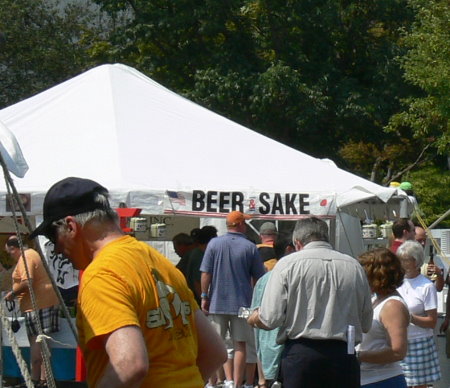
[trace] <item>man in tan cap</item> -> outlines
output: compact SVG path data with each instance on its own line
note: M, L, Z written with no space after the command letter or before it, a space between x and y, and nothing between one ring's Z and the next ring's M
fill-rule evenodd
M261 225L259 230L260 234L261 242L262 243L257 245L258 250L265 267L268 271L273 268L277 261L276 254L274 249L274 245L277 241L278 233L277 229L274 223L270 222L266 222Z
M252 298L252 280L256 282L265 272L262 262L255 244L249 241L244 234L246 230L246 220L251 217L238 211L232 211L226 218L228 232L222 236L214 238L208 244L200 269L202 273L201 280L201 306L203 311L211 316L211 321L224 340L228 329L234 344L234 361L233 376L229 372L226 376L225 388L231 388L240 387L243 381L246 358L246 341L252 334L252 329L247 323L245 318L238 317L239 307L250 307Z

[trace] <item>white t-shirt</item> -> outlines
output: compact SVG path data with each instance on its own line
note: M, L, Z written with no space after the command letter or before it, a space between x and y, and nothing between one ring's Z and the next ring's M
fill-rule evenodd
M421 316L425 316L425 311L437 309L437 292L434 284L426 277L421 274L414 278L404 278L403 284L398 289L398 291L406 303L408 307L410 314ZM410 323L408 330L408 340L433 336L434 332L433 328L423 328Z

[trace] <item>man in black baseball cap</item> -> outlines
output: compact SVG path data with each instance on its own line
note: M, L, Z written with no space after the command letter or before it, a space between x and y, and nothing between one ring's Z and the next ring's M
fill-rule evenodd
M73 177L62 180L51 187L44 200L44 222L33 232L32 237L42 233L55 243L56 251L62 253L71 260L75 267L84 271L78 294L77 329L87 368L88 386L156 386L162 388L171 388L183 382L184 387L200 388L204 386L204 381L226 361L226 348L198 306L182 275L170 261L149 245L123 233L117 221L117 214L109 205L108 192L103 186L91 180Z
M54 228L53 223L69 215L73 216L98 209L106 209L110 208L108 201L96 201L95 199L98 193L107 196L108 190L96 182L88 179L69 177L54 184L47 193L44 200L43 209L44 221L29 235L30 239L42 234L54 243Z

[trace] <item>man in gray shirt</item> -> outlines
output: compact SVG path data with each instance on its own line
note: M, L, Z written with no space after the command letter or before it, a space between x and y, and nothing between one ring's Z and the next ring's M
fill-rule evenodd
M314 217L298 220L293 235L293 239L297 252L286 257L275 266L264 293L260 308L254 311L248 322L264 329L280 328L277 342L286 344L281 363L281 372L284 388L304 387L351 388L360 386L359 362L353 352L354 344L347 346L349 330L354 332L354 342L359 344L363 333L371 328L372 318L371 293L364 270L354 258L333 250L329 243L328 226L324 221Z

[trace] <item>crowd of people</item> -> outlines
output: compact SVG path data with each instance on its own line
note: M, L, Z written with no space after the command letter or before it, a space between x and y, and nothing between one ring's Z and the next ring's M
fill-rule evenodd
M444 288L444 270L432 261L425 262L427 239L425 228L415 225L408 219L398 219L393 226L393 237L390 247L373 249L363 254L356 260L333 250L329 243L327 223L313 217L297 222L292 238L281 238L273 222L264 222L259 229L261 243L255 244L260 258L255 258L255 245L246 238L246 215L239 212L231 212L226 220L228 233L214 241L207 254L205 262L199 269L203 278L201 298L202 309L209 317L228 346L229 361L208 381L206 387L254 387L269 387L282 381L284 387L427 387L441 378L434 331L437 321L437 293ZM253 327L253 333L247 337L238 306L248 306L248 289L252 294L248 324ZM263 276L251 266L262 262L265 270ZM350 330L355 350L353 354L348 348ZM240 296L238 284L245 284L245 292ZM447 317L440 329L446 331L449 323ZM254 362L256 353L257 373L250 367ZM209 309L213 299L214 309ZM217 310L218 299L221 310ZM280 262L288 254L292 255Z
M251 241L246 237L248 215L238 211L228 213L226 220L227 233L218 237L216 227L207 226L174 236L173 246L180 259L176 267L151 246L123 233L108 199L108 190L92 180L77 178L67 178L53 185L45 196L42 222L30 236L44 235L54 244L55 250L70 259L75 268L85 270L79 288L76 319L79 338L87 369L87 383L93 387L184 387L265 388L282 386L286 388L427 387L440 379L441 375L435 340L435 329L437 322L437 292L443 289L445 272L437 264L425 262L426 235L408 219L397 220L393 226L394 239L390 248L375 248L355 258L336 251L330 243L328 224L320 218L306 217L297 221L291 236L283 236L273 222L265 222L259 227L260 243ZM24 258L15 235L8 239L5 248L18 264L12 274L12 290L6 294L5 300L18 299L25 317L32 355L32 376L36 386L46 384L35 327L38 318L45 333L58 330L58 301L52 293L35 251L26 248ZM36 307L29 304L29 283L41 299ZM440 329L448 330L450 313L447 299L447 315Z

